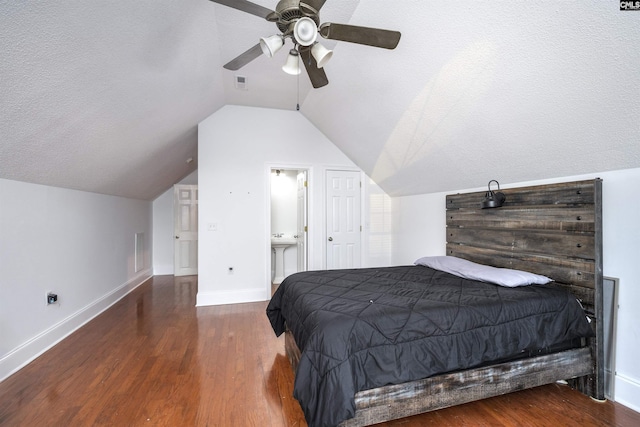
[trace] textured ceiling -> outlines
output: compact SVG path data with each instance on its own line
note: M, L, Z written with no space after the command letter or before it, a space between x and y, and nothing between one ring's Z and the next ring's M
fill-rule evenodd
M640 48L640 13L618 11L618 2L585 1L535 1L375 2L362 1L354 15L358 23L384 19L384 24L402 31L402 39L392 58L340 44L330 64L334 78L330 92L310 92L303 107L304 114L365 171L391 196L446 191L483 186L491 179L498 179L502 184L610 170L640 167ZM346 108L341 107L344 92L349 94ZM380 4L392 4L385 14ZM357 62L360 68L358 73L352 72Z
M151 200L197 167L197 123L227 104L294 109L299 102L303 114L392 196L479 187L493 178L505 183L610 170L640 167L640 12L622 12L614 1L519 1L461 0L452 2L409 0L328 0L321 12L321 21L385 28L403 32L399 47L392 51L340 42L322 41L335 52L325 68L330 82L325 88L311 89L307 76L293 77L281 72L287 48L271 59L262 56L237 72L222 70L222 65L258 42L259 37L276 33L276 26L257 17L205 0L153 0L94 2L43 2L0 0L0 178ZM247 77L247 91L234 88L235 75ZM255 0L262 6L274 9L276 1Z
M10 179L151 200L197 167L197 123L225 104L216 42L215 13L210 2L199 0L153 0L155 1L62 2L0 1L0 38L2 57L0 64L0 177Z

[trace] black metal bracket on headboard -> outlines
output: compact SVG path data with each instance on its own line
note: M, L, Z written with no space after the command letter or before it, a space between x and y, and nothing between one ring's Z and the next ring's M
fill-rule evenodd
M480 209L485 191L446 196L447 254L480 263L501 267L518 269L545 275L554 279L558 285L568 288L581 300L587 312L593 313L596 336L590 343L594 362L594 376L582 380L575 387L597 399L604 399L604 390L603 301L602 208L602 179L506 189L501 189L507 197L503 207L494 209Z

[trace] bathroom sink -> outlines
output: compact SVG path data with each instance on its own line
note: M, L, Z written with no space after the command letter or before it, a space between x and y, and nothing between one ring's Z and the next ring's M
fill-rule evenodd
M273 235L271 238L271 246L275 253L275 276L273 280L273 284L279 285L284 279L284 251L289 247L297 244L297 239L291 236Z
M275 248L278 247L286 247L291 245L295 245L297 243L297 239L293 237L271 237L271 246Z

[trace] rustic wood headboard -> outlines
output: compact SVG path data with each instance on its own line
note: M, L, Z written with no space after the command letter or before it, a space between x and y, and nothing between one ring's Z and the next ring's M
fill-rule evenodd
M446 196L447 255L454 256L493 266L517 269L545 275L554 279L556 285L568 288L582 303L593 322L596 338L590 340L594 365L594 376L576 381L575 387L598 399L604 399L603 334L603 306L602 302L603 276L602 221L602 180L591 180L499 190L507 197L502 208L481 209L481 203L485 196L485 192L454 194Z

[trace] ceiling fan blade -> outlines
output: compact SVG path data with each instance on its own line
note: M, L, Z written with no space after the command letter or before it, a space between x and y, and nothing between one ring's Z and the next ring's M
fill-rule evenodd
M262 50L259 43L258 43L223 66L223 68L234 71L239 69L246 65L258 57L263 54Z
M227 6L241 11L245 12L267 19L267 16L275 12L264 7L248 1L244 0L211 0L212 2Z
M328 85L328 79L325 72L323 68L318 68L316 60L313 57L311 53L311 48L301 49L299 53L302 61L304 64L308 75L314 88L319 88Z
M326 0L301 0L299 4L300 10L306 15L317 15L320 10L323 6Z
M401 36L401 32L388 30L341 24L329 23L325 23L320 26L319 31L322 37L329 39L342 41L389 49L394 49L398 44Z

